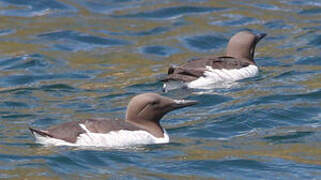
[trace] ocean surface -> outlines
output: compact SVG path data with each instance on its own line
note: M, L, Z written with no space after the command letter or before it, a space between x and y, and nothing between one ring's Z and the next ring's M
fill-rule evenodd
M248 0L242 1L228 0L220 1L198 0L42 0L0 0L0 178L19 179L203 179L321 179L321 0ZM132 97L143 92L156 92L168 97L198 100L201 104L171 112L162 119L161 124L166 128L171 140L169 144L140 146L122 149L89 149L70 147L48 147L37 144L28 129L29 126L43 129L60 123L89 118L124 118L127 104ZM253 78L243 80L224 87L219 87L208 90L187 89L170 91L163 94L161 79L165 77L169 65L182 63L189 59L213 54L224 55L226 45L230 37L241 30L251 30L256 33L264 32L268 34L257 46L255 59L260 68L260 74Z

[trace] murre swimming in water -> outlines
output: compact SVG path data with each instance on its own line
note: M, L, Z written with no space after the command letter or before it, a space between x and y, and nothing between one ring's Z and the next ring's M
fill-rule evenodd
M46 130L38 130L34 128L29 128L35 137L37 142L47 145L66 146L78 146L105 147L110 148L125 147L144 144L150 144L169 143L169 138L165 129L161 127L160 122L161 118L167 113L176 109L182 108L196 104L198 101L188 100L176 100L153 93L143 93L132 98L127 107L126 116L126 120L100 119L92 119L68 122L51 127Z
M162 80L164 84L163 88L166 92L166 90L174 89L178 87L168 87L175 82L181 82L185 87L192 88L209 89L207 88L214 84L220 82L237 81L246 78L252 77L258 74L258 68L254 60L254 54L257 43L267 35L265 33L257 34L247 31L241 31L234 35L229 41L227 47L225 56L216 57L212 56L208 57L198 58L191 60L186 63L179 66L171 66L168 70L168 76Z

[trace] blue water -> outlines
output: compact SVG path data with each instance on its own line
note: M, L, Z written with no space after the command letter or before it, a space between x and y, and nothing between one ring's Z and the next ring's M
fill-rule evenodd
M320 54L321 42L321 2L317 0L299 1L295 0L271 1L217 1L176 0L172 1L140 0L34 0L30 1L18 0L0 0L0 178L25 179L289 179L321 179L321 58ZM125 149L87 149L64 147L45 147L35 143L27 127L45 128L64 122L89 118L124 118L127 104L132 97L143 92L155 92L169 97L198 100L201 104L169 113L160 122L167 130L171 140L169 144L141 146ZM256 61L260 68L260 74L256 77L240 81L229 86L208 90L174 90L164 94L161 90L162 84L159 80L166 76L167 68L172 64L180 64L195 57L213 55L223 55L229 38L240 30L251 30L255 32L264 32L269 35L258 44L256 51Z

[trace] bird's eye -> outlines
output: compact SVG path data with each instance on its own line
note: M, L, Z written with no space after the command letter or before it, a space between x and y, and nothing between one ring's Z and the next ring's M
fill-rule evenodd
M156 105L157 103L157 101L153 101L152 100L151 105Z

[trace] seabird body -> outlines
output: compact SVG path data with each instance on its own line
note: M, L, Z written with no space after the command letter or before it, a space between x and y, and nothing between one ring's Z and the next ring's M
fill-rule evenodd
M113 148L124 147L147 144L152 144L169 143L169 137L165 129L161 127L159 121L168 112L177 109L193 105L197 103L196 101L188 100L175 100L153 93L146 93L135 96L128 105L126 113L126 120L102 119L92 119L68 122L51 127L46 130L38 130L34 128L29 128L35 137L37 142L45 145L66 146L84 146Z
M154 144L161 144L169 142L169 137L165 129L163 129L164 132L163 137L158 138L154 136L148 132L143 130L125 130L111 131L107 133L94 133L89 131L83 124L79 124L80 128L81 126L85 132L78 135L76 140L74 143L60 139L55 138L47 136L43 136L33 131L37 143L46 145L59 146L64 146L87 147L97 147L112 148L116 148L129 147L137 145Z
M241 31L233 36L230 40L228 44L225 56L215 57L214 56L199 58L191 60L179 66L171 66L168 70L168 76L162 80L164 83L164 89L173 89L168 86L170 81L176 81L184 83L184 86L191 88L206 88L213 84L221 82L228 82L237 81L246 78L252 77L257 75L259 70L254 60L254 55L256 44L267 35L263 33L256 35L248 31Z

